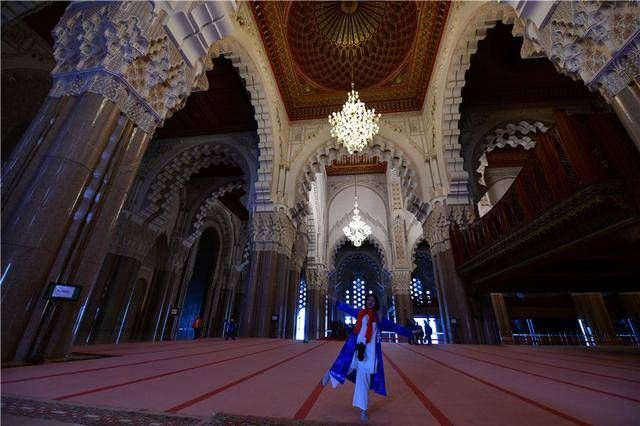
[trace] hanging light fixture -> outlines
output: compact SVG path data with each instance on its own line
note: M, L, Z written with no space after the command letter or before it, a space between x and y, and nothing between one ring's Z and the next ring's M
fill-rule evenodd
M344 235L352 242L354 246L359 247L371 233L371 227L362 220L360 216L357 201L357 177L356 175L355 188L355 199L352 219L349 224L343 228Z
M353 75L353 62L352 65L351 92L349 92L347 101L340 112L333 112L328 118L331 128L331 136L337 138L338 141L344 144L350 155L361 150L378 134L379 130L378 122L381 114L376 114L374 109L366 109L365 105L359 98L358 92L354 90Z

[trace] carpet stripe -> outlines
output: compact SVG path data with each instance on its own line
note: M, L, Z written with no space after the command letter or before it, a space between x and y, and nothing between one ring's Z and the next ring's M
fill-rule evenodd
M566 356L564 357L559 357L551 355L546 355L542 354L551 351L540 351L536 350L536 353L532 353L531 356L538 356L543 358L554 359L565 361L591 365L609 368L619 369L627 371L640 371L640 368L633 367L623 364L626 366L616 366L608 364L600 363L596 362L586 361L583 359L588 359L588 357L577 355L569 355L561 354ZM515 352L524 353L523 351L515 350ZM615 360L615 362L620 363L620 360ZM505 345L505 347L510 347Z
M521 358L498 354L493 352L486 352L466 347L462 347L464 348L459 348L463 351L469 351L481 354L515 360L521 362L551 367L553 368L576 372L584 374L592 375L611 379L625 381L640 384L640 380L631 379L614 376L582 370L569 367L555 365L542 362L534 361L529 360ZM524 356L527 354L521 354ZM571 362L570 360L565 362Z
M383 354L383 356L395 370L405 383L412 391L434 418L443 426L452 426L453 424L421 390L417 386L414 382L410 380L390 358L387 354Z
M227 351L275 343L277 342L262 342L262 343L240 346L233 348L226 347L222 349L200 352L192 354L188 354L169 357L144 361L125 363L111 366L99 367L88 369L57 373L26 378L10 380L1 382L2 385L14 383L58 377L78 374L106 370L116 368L131 366L148 364L150 363L184 358L201 355Z
M578 384L547 376L512 367L510 367L490 361L484 360L479 358L450 351L439 347L437 350L480 362L496 366L502 368L533 376L542 378L575 387L623 399L635 402L640 403L640 399L638 399L598 389L583 385Z
M133 347L133 350L125 348L119 348L116 350L110 351L106 355L119 356L125 356L146 354L178 351L188 349L207 347L221 344L222 343L230 346L228 342L224 341L220 342L218 339L206 341L204 338L194 342L194 343L178 345L172 345L172 347L161 349L152 350L134 351L137 349ZM100 352L92 352L95 354L104 354L104 351ZM192 340L187 342L193 342Z
M292 345L296 343L290 343L281 346L251 353L202 364L190 367L145 377L138 379L97 388L66 395L54 398L52 399L59 401L79 396L100 392L120 387L151 380L201 368L222 363L224 362L231 361L267 352L284 348Z
M307 416L312 408L315 404L321 393L324 388L320 382L314 388L310 394L298 410L293 417L293 419L298 420L304 420Z
M589 425L589 423L580 420L569 415L554 409L546 405L521 395L471 374L443 362L418 351L402 346L405 349L415 353L432 361L481 383L518 399L543 410L569 421L576 424L583 425Z
M171 413L175 413L195 404L205 400L232 387L237 385L261 374L283 364L303 355L324 345L328 344L328 342L324 343L321 343L311 348L262 369L258 371L248 375L208 392L197 397L165 410L165 412Z

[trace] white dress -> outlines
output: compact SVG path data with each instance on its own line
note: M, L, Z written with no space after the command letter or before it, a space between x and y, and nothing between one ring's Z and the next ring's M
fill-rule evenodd
M368 397L371 379L371 375L375 373L376 369L376 341L378 337L377 332L377 322L372 323L372 330L371 341L366 344L364 361L359 361L357 357L357 350L355 353L350 368L356 370L356 379L352 405L366 411L368 407ZM368 317L366 314L362 320L362 326L357 337L357 344L366 342L366 333L368 322Z
M376 348L377 328L377 324L375 321L372 325L372 330L371 341L366 344L364 361L359 361L357 357L357 350L354 354L350 368L351 369L356 369L359 371L366 372L370 374L374 374L376 370ZM362 320L362 326L357 337L356 344L362 343L366 342L366 333L369 317L365 314Z

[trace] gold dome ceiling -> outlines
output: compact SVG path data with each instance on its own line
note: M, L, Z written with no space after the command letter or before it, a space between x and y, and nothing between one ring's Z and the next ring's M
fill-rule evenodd
M405 2L343 2L314 2L309 6L305 3L293 3L288 11L286 27L288 45L298 71L306 80L315 83L320 89L349 91L352 78L357 88L370 88L388 81L403 63L415 39L417 22L415 3Z
M290 118L294 120L327 117L330 112L339 110L346 99L346 92L353 80L364 102L382 112L419 110L422 106L449 7L448 2L362 2L350 1L328 2L273 2L257 1L250 3Z

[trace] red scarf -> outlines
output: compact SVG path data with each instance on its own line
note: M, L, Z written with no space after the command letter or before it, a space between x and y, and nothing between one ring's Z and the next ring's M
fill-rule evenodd
M366 309L362 309L359 313L357 319L356 325L353 331L357 336L360 331L362 326L363 318L366 314L368 317L368 321L367 328L365 336L367 344L371 341L372 331L372 326L373 322L377 322L377 316L375 310L371 309L372 310Z

